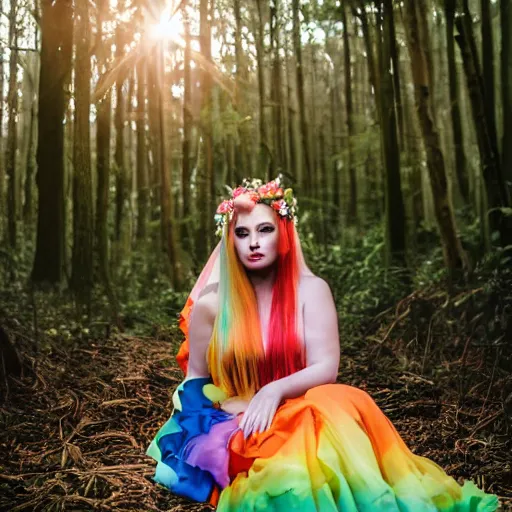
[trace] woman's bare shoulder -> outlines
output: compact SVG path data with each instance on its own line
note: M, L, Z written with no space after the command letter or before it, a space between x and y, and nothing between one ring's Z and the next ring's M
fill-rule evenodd
M209 321L213 322L217 313L218 307L218 283L213 283L206 286L201 292L193 308L193 313L196 319L199 313L202 320L209 322Z
M310 275L306 275L301 277L299 285L299 292L303 298L303 300L310 300L320 295L320 296L331 295L330 285L324 279L312 274Z

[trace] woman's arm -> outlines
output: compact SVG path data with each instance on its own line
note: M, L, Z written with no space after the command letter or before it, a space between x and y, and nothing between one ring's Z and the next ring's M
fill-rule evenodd
M304 307L304 333L307 358L307 366L302 370L286 377L267 384L252 399L240 424L244 432L245 438L255 431L264 431L269 428L278 407L283 399L298 397L306 393L309 389L321 385L335 382L338 371L340 352L337 313L329 285L319 277L307 278L308 282L304 291L306 296Z
M215 317L216 297L215 293L211 292L199 297L192 310L189 326L189 356L188 369L186 377L188 379L198 377L208 377L209 375L207 360L207 350L212 334Z
M293 398L302 395L311 388L324 384L335 382L337 377L340 357L340 349L337 313L331 291L328 285L322 278L310 278L306 291L307 295L304 306L305 343L307 358L307 368L277 381L282 392L282 399Z

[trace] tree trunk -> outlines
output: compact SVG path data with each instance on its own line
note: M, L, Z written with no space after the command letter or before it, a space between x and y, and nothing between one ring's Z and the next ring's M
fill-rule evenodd
M36 179L39 194L36 247L35 259L31 277L34 282L47 281L53 283L59 283L63 277L65 248L64 170L64 121L68 101L67 88L70 75L72 50L72 0L41 0L41 60L39 89L37 165L38 169Z
M3 57L1 59L2 63L0 67L0 241L3 241L5 217L6 213L5 208L5 174L6 172L4 162L4 139L3 135L4 105L4 98L3 94L4 88L4 76ZM3 56L5 48L4 48L0 39L0 55ZM4 12L3 0L0 0L0 12Z
M30 233L32 233L34 212L35 208L33 191L34 187L34 177L36 170L35 152L36 148L36 144L37 98L36 91L38 83L37 77L39 66L39 59L35 55L29 59L30 65L29 88L30 92L29 113L29 117L27 133L27 147L25 157L23 164L26 170L25 176L24 191L23 220Z
M96 163L97 171L96 218L96 244L98 259L99 274L109 301L112 319L120 327L119 310L119 303L111 280L109 262L108 216L111 162L110 147L112 115L112 91L110 87L104 97L97 102L97 125L96 146L97 159ZM108 11L108 5L107 0L100 0L97 4L98 11L97 18L97 46L98 67L101 73L105 73L107 68L108 55L105 50L106 46L102 44L102 36L107 33L103 24L105 20L105 15Z
M164 91L169 90L165 86L165 76L163 46L163 42L160 42L156 49L157 50L156 63L158 86L158 98L159 116L158 123L160 144L159 145L160 153L159 157L160 171L161 227L164 247L170 264L171 274L171 284L175 290L179 290L181 286L181 279L176 242L175 229L175 225L172 214L173 210L173 199L170 176L169 163L166 141L167 141L165 111L165 102Z
M147 83L149 134L149 148L152 158L152 164L150 168L150 181L153 198L152 211L155 207L159 207L160 201L160 150L159 127L158 85L156 73L156 63L152 62L147 65Z
M512 0L501 0L500 4L501 30L501 51L500 55L501 73L501 91L503 115L502 142L502 167L505 179L508 183L509 196L512 195L512 145L510 142L510 135L512 132Z
M364 4L360 1L359 4L359 10L353 7L352 10L353 16L359 17L361 24L366 53L366 57L371 85L372 85L375 99L375 106L377 107L379 103L380 82L377 78L376 66L373 46L367 14Z
M146 73L144 60L140 59L137 64L136 68L137 74L137 113L136 122L137 144L136 160L137 186L137 224L136 235L138 240L145 240L147 236L147 230L149 199L149 192L148 175L146 163L146 137L145 132L146 122L145 109L146 97Z
M455 166L457 181L461 195L465 203L469 203L469 190L466 161L464 148L460 108L457 69L455 56L454 33L454 23L456 0L445 0L444 7L445 7L447 52L449 93L453 139L455 154Z
M291 174L295 179L296 183L300 184L304 182L302 174L303 169L302 160L303 152L301 148L301 140L300 121L298 113L296 87L293 87L295 74L293 68L293 59L289 57L286 61L288 117L288 135L290 142L290 162ZM286 52L288 55L288 50L286 47Z
M419 26L425 27L426 21L422 16L422 10L417 8L415 0L406 0L405 5L405 23L407 43L409 51L413 81L415 92L415 102L426 152L427 163L434 200L435 212L440 232L445 264L450 273L467 266L467 259L458 237L453 213L448 193L448 187L443 155L440 146L439 136L434 123L431 112L432 94L430 89L429 70L428 66L430 51L427 37L421 37Z
M265 0L256 0L258 13L256 25L256 52L258 80L259 102L259 135L260 139L259 162L259 168L258 170L262 177L268 181L273 171L274 164L273 157L270 147L270 142L268 132L268 123L266 117L266 95L265 72L265 60L264 29L265 23L262 2Z
M403 151L405 139L404 134L403 103L402 103L400 77L400 59L399 46L397 46L394 16L392 10L388 19L383 22L385 23L389 23L390 39L391 48L390 49L392 65L392 77L393 83L394 101L396 112L396 116L400 150Z
M303 159L301 176L303 181L299 183L300 190L309 190L311 185L311 160L309 147L308 124L307 126L305 99L303 69L301 37L301 29L299 16L300 4L300 0L292 0L293 30L293 43L296 62L296 72L297 92L298 106L300 122L302 153Z
M235 156L236 162L236 167L234 179L234 183L240 184L244 177L251 176L253 172L249 155L252 147L252 136L250 128L250 124L246 122L247 108L247 99L246 91L249 80L247 66L247 59L244 53L242 43L242 33L243 25L241 15L241 11L240 0L234 0L234 12L236 25L235 32L235 58L236 64L235 87L235 105L239 118L239 139Z
M494 57L493 42L493 36L491 12L491 0L480 0L481 8L481 28L482 50L482 60L484 103L485 103L486 115L489 121L489 126L491 141L495 152L498 154L497 134L496 126L495 103Z
M356 172L354 162L354 153L353 144L355 132L354 125L352 90L351 55L350 48L350 42L348 30L348 23L346 13L346 2L340 6L343 28L344 67L345 100L347 133L348 138L347 145L347 163L349 182L349 198L347 216L348 223L354 225L357 221L357 189Z
M184 64L184 88L183 111L183 130L182 153L182 170L181 177L182 199L183 204L182 213L181 238L183 242L183 246L186 251L191 252L193 246L192 242L193 238L192 224L191 183L191 167L192 129L193 120L192 107L192 87L191 64L191 44L190 25L188 19L185 24L185 41Z
M115 218L114 222L115 228L115 232L114 237L117 243L121 241L121 233L126 193L126 177L127 171L125 149L125 130L126 102L123 88L125 83L126 75L125 71L121 68L118 73L115 86L116 98L116 106L114 123L115 125L115 151L114 155L115 169L115 188L116 192L115 197ZM122 22L118 22L115 32L116 59L117 63L122 61L125 53L124 47L126 38ZM118 11L123 12L125 5L125 0L120 0L118 4Z
M200 190L199 197L199 202L204 208L203 213L200 218L200 228L198 233L197 248L201 259L205 259L210 252L213 234L214 197L212 197L213 171L213 145L212 122L212 79L209 68L205 66L203 70L201 80L202 90L201 107L203 150L203 157L201 167L202 174L199 186ZM211 63L211 20L210 15L211 9L210 0L200 0L200 43L202 56L207 63Z
M393 12L392 0L383 0L383 18L382 37L380 57L380 119L381 125L380 130L386 182L385 187L385 204L387 236L390 257L388 263L394 265L402 267L406 266L405 253L405 212L401 186L400 161L400 155L397 132L397 123L395 107L395 95L391 75L393 36L392 24Z
M456 38L461 50L475 129L477 137L483 176L486 185L487 205L489 209L489 223L492 231L499 231L502 245L512 244L512 228L510 224L512 220L502 208L510 207L510 198L499 164L499 158L491 136L494 129L490 128L491 121L488 117L485 102L482 77L481 73L467 0L463 0L463 15L457 17L456 22L459 34Z
M9 28L9 44L10 48L9 69L9 78L7 102L8 120L8 125L6 155L6 168L8 181L7 202L8 236L7 240L11 249L15 252L17 244L17 218L18 214L17 195L17 182L19 178L16 167L17 133L16 119L18 114L18 96L17 75L18 53L17 49L18 43L18 30L16 22L17 6L17 0L10 0Z
M91 294L93 282L93 254L94 230L91 159L90 127L91 67L89 10L87 2L77 2L75 10L75 83L74 91L75 105L73 167L74 165L73 186L73 242L71 287L80 302L90 307Z
M282 65L280 53L280 22L281 6L278 0L274 0L270 7L271 41L271 48L273 57L272 62L272 72L273 82L270 89L271 93L271 100L273 107L273 114L274 136L273 141L274 153L274 172L280 172L286 169L285 163L286 159L285 151L286 147L285 137L284 108L282 70Z

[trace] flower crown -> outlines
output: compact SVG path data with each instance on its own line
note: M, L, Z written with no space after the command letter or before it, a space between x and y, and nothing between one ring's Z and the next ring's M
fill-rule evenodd
M297 201L293 194L293 190L290 188L283 190L281 183L281 175L275 179L265 184L259 179L244 179L242 185L233 190L228 187L231 194L231 198L223 201L218 207L216 211L215 220L217 228L215 233L219 236L222 236L224 225L232 219L234 210L234 200L239 196L243 194L248 194L249 199L255 203L263 203L273 208L277 214L284 218L297 222Z

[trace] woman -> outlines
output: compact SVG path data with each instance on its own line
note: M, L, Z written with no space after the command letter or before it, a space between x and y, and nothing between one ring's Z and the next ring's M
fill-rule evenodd
M431 460L411 454L389 421L365 391L335 383L340 357L336 309L328 285L305 266L295 226L296 202L291 189L283 190L279 179L264 185L255 179L234 190L231 197L218 207L216 220L222 239L201 274L182 312L181 326L187 338L177 357L187 377L173 395L174 411L169 421L161 428L147 452L158 461L155 480L180 495L215 505L219 511L393 511L495 511L499 505L495 496L485 494L469 481L461 487Z

